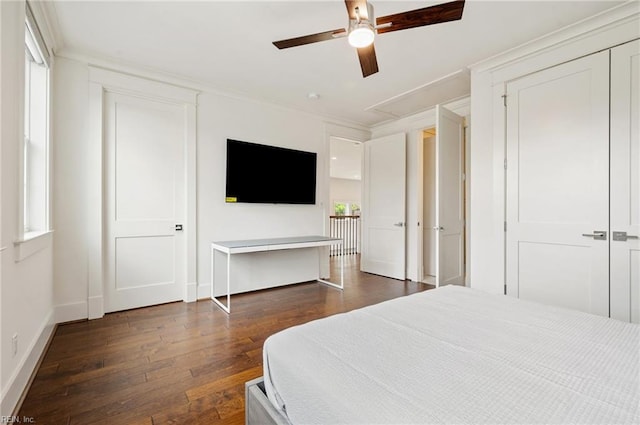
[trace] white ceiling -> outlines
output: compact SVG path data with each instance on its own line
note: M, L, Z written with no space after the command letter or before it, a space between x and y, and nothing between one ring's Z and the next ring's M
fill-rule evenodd
M123 64L184 78L221 90L367 126L371 126L389 119L389 115L378 111L373 106L462 70L469 65L622 3L613 1L498 1L468 0L461 21L447 23L378 35L375 44L380 72L363 80L356 53L343 38L279 51L272 45L272 41L340 28L347 27L347 14L343 0L321 1L140 1L55 1L49 3L58 23L57 32L62 41L57 53L113 60ZM443 1L396 1L372 0L377 17L437 4ZM319 100L309 100L309 92L319 93Z

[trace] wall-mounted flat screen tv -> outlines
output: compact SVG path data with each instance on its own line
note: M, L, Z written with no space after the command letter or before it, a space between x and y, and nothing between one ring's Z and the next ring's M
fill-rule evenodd
M233 203L309 204L316 204L316 175L317 157L316 153L227 139L226 186L226 203Z

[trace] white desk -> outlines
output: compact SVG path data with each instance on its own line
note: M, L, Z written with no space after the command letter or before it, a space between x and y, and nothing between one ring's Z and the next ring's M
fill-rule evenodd
M332 245L341 245L341 262L340 285L318 278L318 281L328 285L342 290L344 286L344 248L342 239L314 235L308 236L279 238L212 242L211 247L211 299L226 312L230 314L231 308L230 304L231 268L231 255L238 254L302 248L320 247ZM225 305L215 297L214 273L215 269L215 250L227 254L227 305Z

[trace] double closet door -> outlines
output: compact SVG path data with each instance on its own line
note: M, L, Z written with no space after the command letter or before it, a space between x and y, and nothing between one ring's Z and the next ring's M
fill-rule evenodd
M508 295L633 322L640 322L640 228L640 41L636 41L531 74L508 83L506 87L506 261L506 289Z

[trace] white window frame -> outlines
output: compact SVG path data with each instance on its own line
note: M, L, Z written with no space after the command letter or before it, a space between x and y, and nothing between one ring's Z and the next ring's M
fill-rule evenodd
M25 5L25 43L24 102L24 135L22 148L20 152L20 213L18 219L18 237L15 243L16 251L16 261L20 261L50 245L51 234L50 217L50 154L49 150L50 140L50 86L51 76L49 51L28 3ZM38 78L37 93L33 93L34 78ZM34 95L43 97L37 103L31 102ZM36 110L40 114L34 123L32 119ZM34 69L39 75L34 76Z

